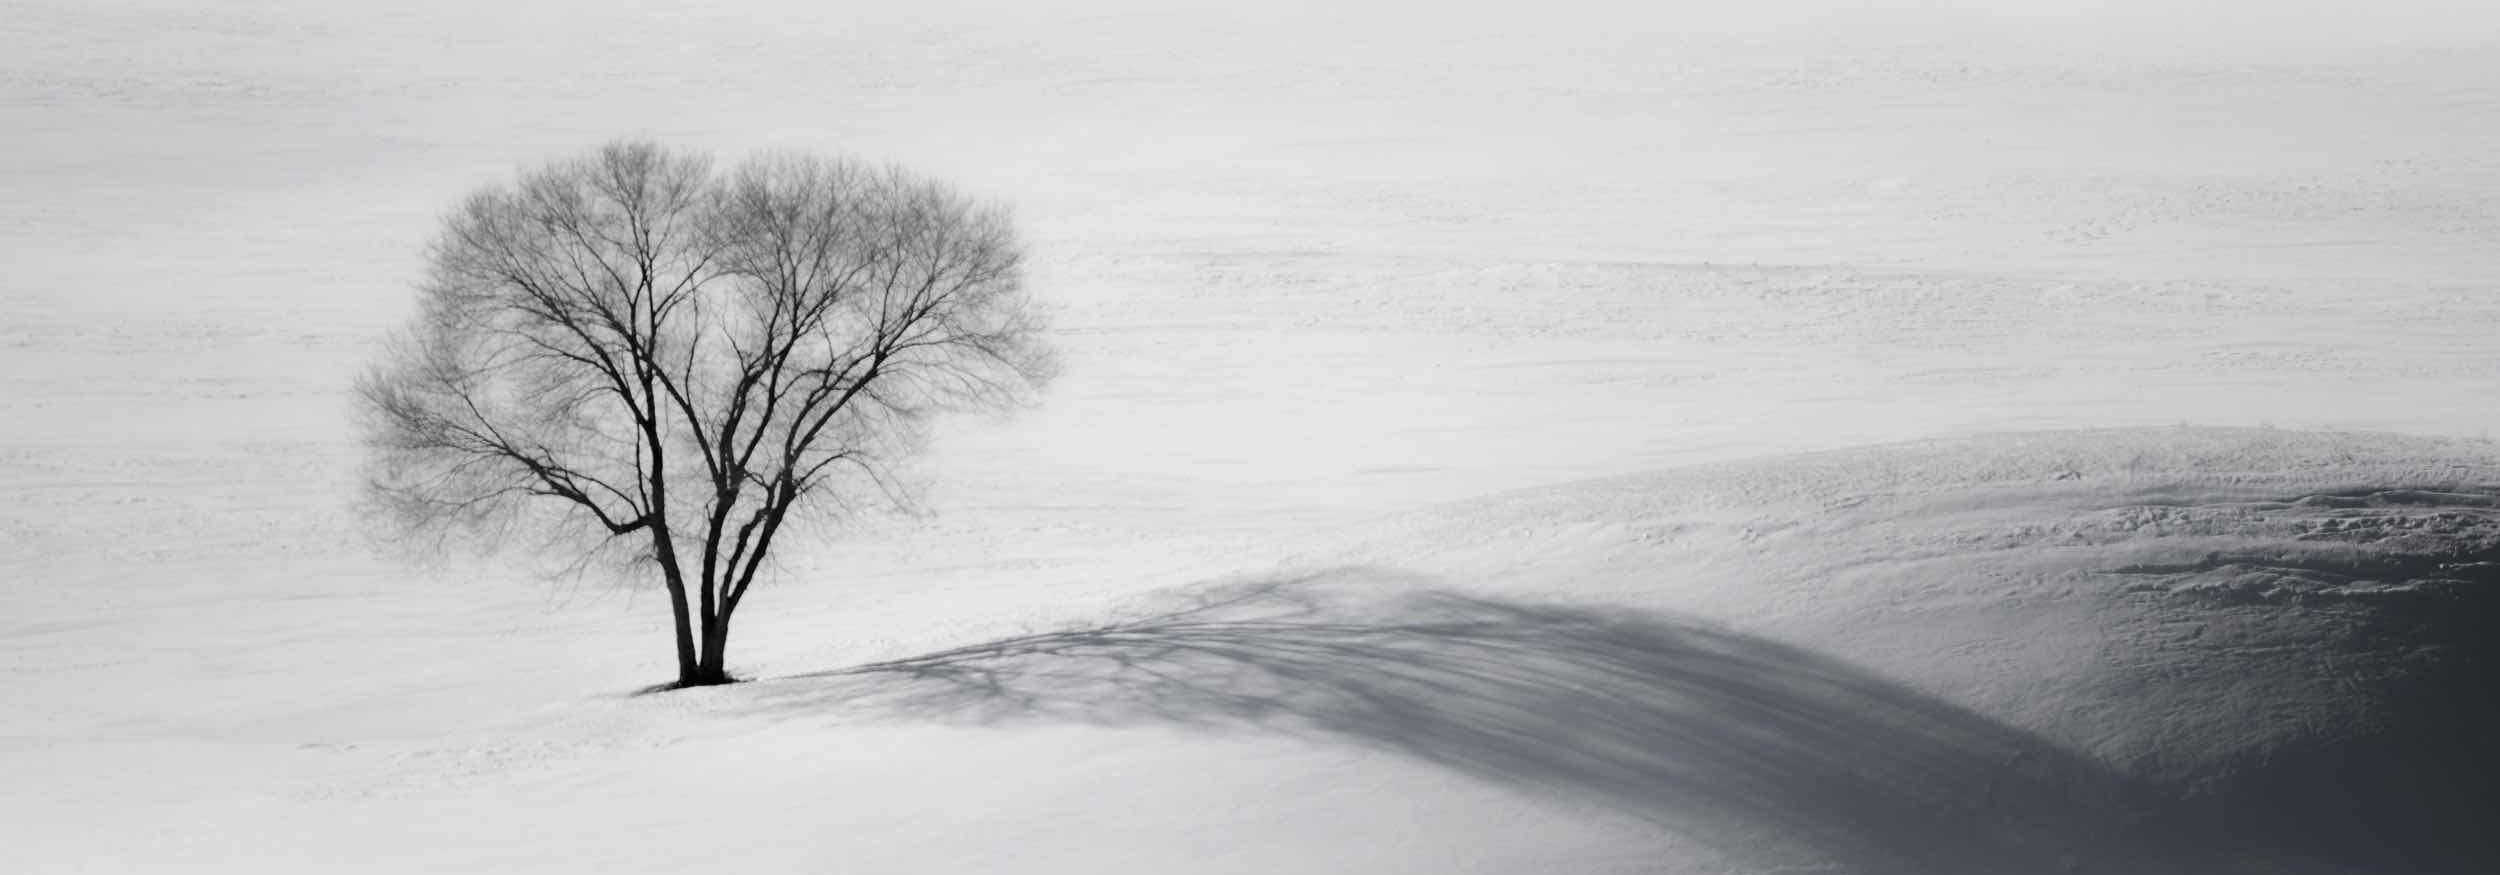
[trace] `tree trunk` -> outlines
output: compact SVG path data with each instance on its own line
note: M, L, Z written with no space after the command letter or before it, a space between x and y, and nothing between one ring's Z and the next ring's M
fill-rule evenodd
M674 634L679 686L693 686L703 683L693 624L682 577L672 571L663 571L672 604L674 624Z
M704 630L700 658L696 668L698 677L685 685L727 684L733 681L725 671L725 649L728 636L728 618L725 614L714 617Z

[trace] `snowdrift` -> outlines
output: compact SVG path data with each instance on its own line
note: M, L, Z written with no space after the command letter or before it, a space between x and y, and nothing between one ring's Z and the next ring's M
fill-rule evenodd
M740 700L768 712L871 721L1002 723L1037 720L1276 731L1394 753L1498 784L1638 817L1698 843L1665 871L2032 872L2478 872L2500 864L2484 826L2497 814L2486 785L2500 770L2500 700L2490 683L2500 603L2500 463L2487 443L2267 430L2157 429L1986 436L1763 460L1510 493L1399 517L1308 550L1277 573L1160 593L1116 620L748 687Z

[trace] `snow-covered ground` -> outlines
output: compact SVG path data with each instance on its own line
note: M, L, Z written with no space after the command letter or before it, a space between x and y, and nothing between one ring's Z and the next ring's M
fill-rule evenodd
M2421 846L2425 760L2468 778L2491 754L2426 726L2493 727L2488 671L2500 395L2500 9L2479 2L1767 4L1071 4L229 3L0 1L0 789L0 868L12 871L1461 872L2264 870L2343 851L2358 872L2472 871ZM924 467L930 512L799 545L745 614L730 659L758 684L636 698L669 667L662 602L624 582L455 560L424 570L376 559L348 510L357 459L345 388L410 302L419 246L453 199L516 168L631 133L703 148L836 150L905 161L1017 206L1069 370L1038 410L948 427Z

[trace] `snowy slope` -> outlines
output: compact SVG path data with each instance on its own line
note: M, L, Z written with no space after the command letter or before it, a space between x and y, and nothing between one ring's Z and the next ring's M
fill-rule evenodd
M745 691L781 714L863 713L915 721L1255 727L1355 745L1653 821L1716 852L1679 849L1652 862L1662 871L1710 871L1717 853L1740 871L1985 872L2046 871L2481 871L2500 858L2486 832L2500 699L2489 687L2500 608L2500 456L2488 445L2349 434L2163 429L2003 435L1730 464L1512 493L1402 516L1357 537L1362 546L1310 557L1279 571L1150 598L1121 619L917 656L830 678L776 679Z
M2491 445L2356 434L2159 429L1998 435L1724 465L1510 494L1416 516L1355 556L1482 590L1669 611L1840 657L2091 757L2165 800L2188 799L2196 817L2223 818L2294 855L2348 855L2397 871L2472 871L2489 865L2491 731L2500 699L2489 687L2495 602L2495 456Z

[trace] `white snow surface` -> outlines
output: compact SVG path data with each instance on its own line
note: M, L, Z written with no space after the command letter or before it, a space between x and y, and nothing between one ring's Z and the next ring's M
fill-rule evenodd
M2156 821L2262 798L2403 799L2322 764L2426 738L2417 688L2482 665L2467 622L2491 616L2500 405L2500 7L2463 0L2340 2L1429 4L588 3L0 2L0 668L0 870L34 872L1494 872L2306 871L2312 849L2243 823L2186 856L2137 849ZM1069 368L1037 409L948 424L925 462L926 514L864 520L795 546L743 614L730 661L752 685L634 696L669 672L664 602L633 582L456 558L422 569L380 559L350 510L358 458L347 385L401 318L434 219L469 189L621 134L704 148L829 150L906 162L1016 207ZM2338 862L2346 872L2449 871L2436 856Z

